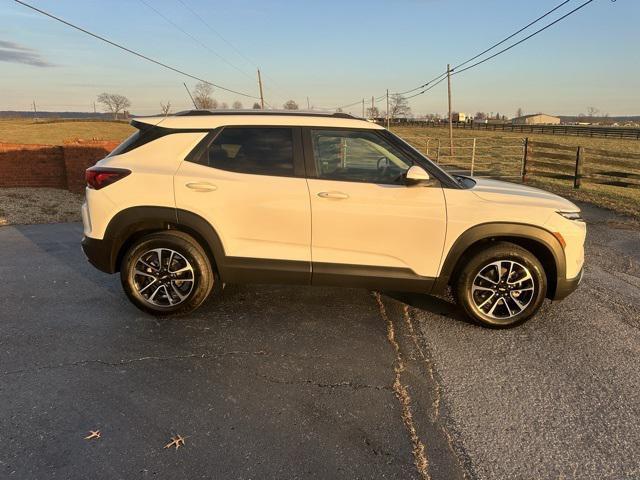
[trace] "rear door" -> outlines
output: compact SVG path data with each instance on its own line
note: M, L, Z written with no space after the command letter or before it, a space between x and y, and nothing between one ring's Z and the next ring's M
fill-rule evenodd
M412 156L375 130L358 130L313 128L305 131L305 152L314 160L306 162L313 177L308 179L312 210L312 236L313 282L324 279L331 283L339 276L354 277L418 279L428 285L430 278L437 276L446 230L446 209L443 191L438 181L428 186L405 186L403 176L414 161ZM364 281L365 286L376 284Z
M277 275L279 281L309 282L311 267L311 217L308 188L304 174L300 129L285 127L235 127L225 127L214 133L180 165L174 179L177 208L198 214L212 225L220 237L225 253L225 269L233 273L233 280L252 281L271 281L270 274Z

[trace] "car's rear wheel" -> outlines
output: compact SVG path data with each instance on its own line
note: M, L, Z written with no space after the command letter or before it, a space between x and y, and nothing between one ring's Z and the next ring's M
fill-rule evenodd
M535 314L542 304L546 295L547 281L544 269L538 259L529 251L517 245L507 242L497 242L471 256L460 271L455 289L458 303L467 316L484 326L496 328L508 328L521 324Z
M131 246L123 257L121 265L121 281L125 292L130 300L140 309L148 313L159 316L172 315L181 315L191 312L204 302L213 288L219 283L217 275L204 251L197 241L185 233L176 231L166 231L148 235L140 239Z

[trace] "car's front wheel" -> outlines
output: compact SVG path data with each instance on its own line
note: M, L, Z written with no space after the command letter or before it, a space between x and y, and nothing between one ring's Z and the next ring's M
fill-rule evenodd
M173 231L166 231L147 235L140 239L130 247L123 257L121 264L121 280L124 290L128 297L139 309L157 316L187 314L201 305L218 282L217 274L211 265L206 254L196 240L183 232Z
M544 269L539 260L529 251L517 245L507 242L497 242L471 256L460 271L455 288L457 301L467 316L484 326L499 328L508 328L521 324L535 314L542 304L546 295L547 281Z

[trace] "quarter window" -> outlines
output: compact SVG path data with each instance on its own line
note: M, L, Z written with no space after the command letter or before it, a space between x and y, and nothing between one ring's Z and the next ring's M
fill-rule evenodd
M211 167L234 172L251 174L281 176L294 176L294 155L292 130L288 128L246 128L226 127L222 131L209 146L207 154L207 164Z
M413 162L403 153L387 141L372 131L324 130L312 130L312 139L316 166L319 178L337 180L386 184L396 184L401 182L402 177Z

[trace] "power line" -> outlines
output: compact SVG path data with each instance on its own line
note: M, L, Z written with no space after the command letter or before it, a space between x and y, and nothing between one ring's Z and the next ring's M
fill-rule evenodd
M425 87L429 85L433 82L437 80L441 79L441 77L446 76L447 72L445 71L427 82L426 83L412 89L403 92L399 92L396 94L403 95L413 92L413 91L418 90Z
M586 6L595 0L588 0L582 4L559 18L515 43L503 49L488 57L460 70L454 72L453 74L459 74L475 67L490 60L524 42L529 39L554 25L569 16Z
M254 60L253 60L243 53L231 42L225 37L199 14L195 9L190 6L183 0L177 0L181 4L205 26L222 40L238 54L247 63L257 69L258 63ZM278 88L273 88L266 84L263 86L269 90L275 90L279 93L283 94L283 98L287 96ZM263 76L265 77L275 84L274 79L267 74L263 72Z
M225 91L246 97L257 99L256 96L231 89L222 86L188 73L184 71L168 65L124 46L69 22L52 14L31 5L21 0L14 0L15 2L33 10L57 21L86 34L120 49L150 62L182 75L210 85Z
M452 75L456 75L473 68L492 59L522 43L545 30L589 4L595 0L587 0L587 1L550 23L515 43L499 51L494 54L467 67L452 73ZM412 98L422 94L434 87L447 77L443 77L442 79L427 89L423 90L424 91L407 98ZM488 51L503 42L499 42L499 43L487 50ZM469 61L464 62L458 66L465 64L473 59L467 60ZM563 3L554 9L554 10L565 4L566 2ZM472 58L479 58L477 56ZM543 15L542 18L547 15Z
M507 37L491 46L480 53L469 59L453 67L452 71L476 59L485 54L514 37L528 28L546 17L563 6L572 0L566 0L561 3L552 9L548 11L541 16Z
M455 71L459 67L463 66L487 53L522 32L560 8L572 0L566 0L545 13L525 26L484 50L476 55L457 65L452 68L451 72ZM399 92L400 96L420 89L427 86L433 82L438 80L442 77L447 75L447 72L445 71L422 85L403 92Z
M434 83L429 87L421 91L420 92L404 98L408 100L412 98L423 94L430 90L447 79L446 74L446 72L444 77L443 77L435 83Z
M210 30L214 33L228 45L241 57L248 63L253 67L255 67L256 63L245 55L238 49L228 40L207 22L201 15L182 0L177 0L197 18Z
M153 6L149 4L146 0L139 0L140 2L155 13L165 21L176 29L181 32L188 37L208 51L233 68L247 77L252 79L252 77L246 72L231 62L193 35L184 29Z
M566 18L594 1L595 0L589 0L550 23L522 39L515 43L486 58L460 70L455 70L469 63L485 54L514 37L557 10L572 0L566 0L553 8L523 27L476 55L455 66L451 69L452 75L458 74L475 67L490 60L524 42ZM444 72L425 83L412 89L397 93L403 95L423 88L431 84L431 86L416 94L412 95L406 98L412 98L427 92L440 83L446 78L447 72ZM376 99L376 102L385 97L384 94Z

